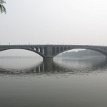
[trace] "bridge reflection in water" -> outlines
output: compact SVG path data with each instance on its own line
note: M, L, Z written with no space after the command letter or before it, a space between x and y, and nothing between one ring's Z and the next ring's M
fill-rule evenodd
M107 63L105 59L105 61L103 60L104 61L99 60L99 62L97 59L97 61L93 59L94 60L89 61L91 60L67 60L60 61L62 60L49 61L51 62L47 61L44 61L40 63L39 63L34 66L27 68L19 70L21 69L10 69L0 68L0 74L49 74L49 73L53 74L60 73L60 74L65 73L77 74L78 73L91 73L95 71L103 71L100 69L107 69Z

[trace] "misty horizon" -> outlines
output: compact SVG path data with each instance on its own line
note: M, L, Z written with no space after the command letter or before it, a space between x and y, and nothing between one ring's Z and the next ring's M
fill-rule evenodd
M12 0L10 1L6 1L6 2L5 6L7 10L7 14L2 14L0 18L1 27L0 32L1 30L0 40L0 44L21 44L62 44L83 45L102 45L107 46L107 39L106 34L107 36L107 29L106 31L107 25L107 13L106 15L107 7L107 1L105 0L80 0L82 1L76 0L53 0L55 1L45 0L46 1L41 0L37 1L38 0L32 0L28 1L24 0L20 2L16 0Z

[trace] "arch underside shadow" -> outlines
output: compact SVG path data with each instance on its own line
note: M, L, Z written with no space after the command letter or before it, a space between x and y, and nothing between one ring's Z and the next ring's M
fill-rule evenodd
M75 48L67 49L55 54L54 57L55 57L60 54L71 50L78 49L83 49L95 51L100 53L106 57L107 57L107 53L100 49L90 48L86 48L79 47Z
M45 56L43 54L39 52L32 49L24 48L8 48L4 49L1 49L0 52L8 50L15 50L13 49L21 50L25 50L33 52L39 55L43 58Z

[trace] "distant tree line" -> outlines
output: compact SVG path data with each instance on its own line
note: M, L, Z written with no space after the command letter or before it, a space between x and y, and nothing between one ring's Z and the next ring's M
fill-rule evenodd
M7 3L3 0L0 0L0 12L2 13L6 13L6 9L4 5L4 3Z

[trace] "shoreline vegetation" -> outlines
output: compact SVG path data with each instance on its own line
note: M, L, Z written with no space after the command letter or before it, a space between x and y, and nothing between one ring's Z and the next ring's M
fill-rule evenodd
M0 0L0 12L2 13L6 13L6 9L4 5L6 2L4 0Z

